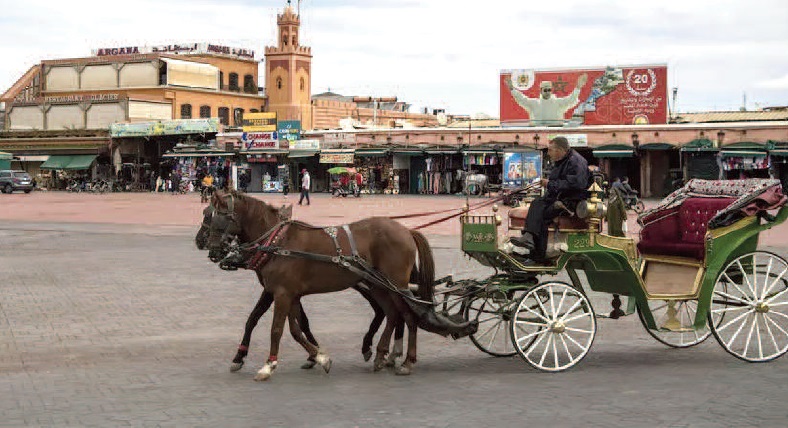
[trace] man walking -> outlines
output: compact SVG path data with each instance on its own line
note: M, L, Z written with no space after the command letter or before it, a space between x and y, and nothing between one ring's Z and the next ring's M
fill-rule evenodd
M311 182L309 173L305 167L302 171L302 175L301 194L298 205L302 205L303 200L306 198L307 205L310 205L309 192Z

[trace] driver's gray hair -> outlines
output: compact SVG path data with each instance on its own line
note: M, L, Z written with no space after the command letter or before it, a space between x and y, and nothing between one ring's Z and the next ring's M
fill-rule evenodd
M555 145L555 147L559 148L564 151L569 151L570 147L568 140L564 137L560 136L552 139L550 141L551 144Z

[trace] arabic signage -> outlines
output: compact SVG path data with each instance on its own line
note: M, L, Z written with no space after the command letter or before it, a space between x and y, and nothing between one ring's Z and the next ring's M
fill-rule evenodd
M354 161L354 152L332 152L328 153L322 152L320 155L319 163L342 164L352 164Z
M242 124L243 132L276 132L277 124L277 119L276 112L259 112L257 113L248 113L244 114Z
M278 121L277 130L280 140L293 141L300 139L301 122L297 120L289 120L285 121Z
M320 141L315 139L302 139L300 140L294 141L290 143L290 150L320 150Z
M667 98L667 66L663 65L611 66L598 68L535 70L504 70L500 72L500 115L502 126L527 124L539 126L632 124L666 124L668 119Z
M110 134L112 138L125 137L133 137L163 135L197 134L206 133L215 133L219 132L219 122L218 118L208 118L204 119L192 119L170 120L151 122L125 123L114 123L110 125Z
M516 187L521 187L525 184L541 177L542 173L542 161L541 152L535 151L529 152L504 153L504 185Z
M183 54L211 54L228 56L247 59L254 59L255 51L247 49L231 47L217 44L205 43L184 43L179 44L148 46L131 46L113 47L94 49L91 52L93 56L129 55L137 54L160 53Z
M356 139L356 134L352 133L346 133L339 132L335 133L327 133L323 135L323 141L327 143L355 143Z
M247 150L254 149L275 148L279 149L279 141L277 132L244 132L242 135L242 139L244 146Z
M549 141L557 137L563 137L567 139L569 143L570 147L588 147L588 141L587 134L548 134L548 141Z

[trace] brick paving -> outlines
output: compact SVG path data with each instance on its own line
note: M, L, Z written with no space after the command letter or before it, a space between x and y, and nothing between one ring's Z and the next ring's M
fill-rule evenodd
M589 356L572 370L559 374L537 373L518 358L491 358L475 349L468 339L454 341L423 332L419 336L419 362L413 375L402 379L389 372L373 373L360 356L360 340L373 313L362 298L352 291L304 298L315 335L335 361L331 373L299 370L304 353L286 334L282 341L281 363L270 383L253 383L252 376L266 357L270 316L263 317L253 338L247 364L238 374L227 371L245 321L261 290L252 273L246 271L222 272L192 245L201 209L198 197L143 194L77 195L61 193L36 193L0 196L0 422L0 426L284 426L288 427L421 426L784 426L788 413L782 399L788 391L788 359L757 365L737 361L712 340L688 351L668 349L645 334L636 317L600 321L598 335ZM379 196L340 200L316 194L311 207L295 207L295 217L312 223L338 224L370 215L415 212L461 206L465 200L455 197ZM460 277L482 277L490 271L463 257L458 248L456 223L426 230L435 249L439 276L450 272ZM788 251L782 226L763 242L768 248L785 255ZM607 296L592 296L599 312L608 310ZM281 195L263 195L263 200L282 201Z

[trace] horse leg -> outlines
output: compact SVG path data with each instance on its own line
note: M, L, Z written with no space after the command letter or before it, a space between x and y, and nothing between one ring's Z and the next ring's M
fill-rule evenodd
M293 303L293 298L286 294L280 294L275 296L274 307L274 315L271 330L271 342L268 360L264 365L257 373L255 377L255 381L264 381L269 379L278 362L278 352L281 338L284 328L284 324L287 318Z
M374 298L369 294L370 292L357 287L357 289L361 295L369 302L375 313L374 317L369 327L368 331L365 335L362 342L362 354L365 361L369 361L372 355L371 349L374 335L380 327L385 317L384 311Z
M407 355L405 361L396 369L395 374L398 375L410 375L412 372L413 366L416 362L417 358L417 332L418 330L416 322L411 313L405 313L404 316L407 322L409 334Z
M396 364L396 358L403 356L403 346L404 326L404 322L400 321L396 325L394 333L394 343L392 351L389 355L386 361L386 367L394 367ZM409 339L410 342L410 336Z
M307 352L309 356L307 363L302 366L302 368L310 368L314 367L315 363L320 364L328 374L331 367L331 359L326 355L319 352L319 348L305 337L297 320L299 313L303 313L299 300L296 300L288 316L290 331L292 336Z
M299 305L297 324L300 328L299 331L302 331L307 341L313 345L317 348L320 348L310 329L308 319L299 301L298 307ZM300 367L303 369L310 369L314 367L316 363L314 358L311 354L305 363ZM290 324L292 333L292 326L293 322L291 319ZM298 338L295 339L298 341Z
M394 317L386 316L386 326L379 339L379 342L376 350L376 354L373 365L373 371L379 371L385 366L385 359L389 349L391 336L398 320Z
M240 345L230 367L230 371L234 372L240 370L244 364L244 358L247 356L252 332L259 320L269 308L273 301L273 295L264 291L253 309L248 318L245 327L245 331Z

